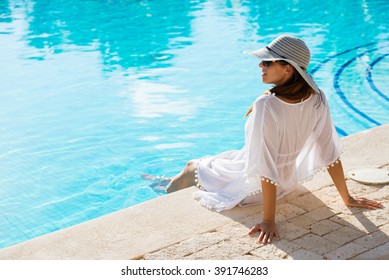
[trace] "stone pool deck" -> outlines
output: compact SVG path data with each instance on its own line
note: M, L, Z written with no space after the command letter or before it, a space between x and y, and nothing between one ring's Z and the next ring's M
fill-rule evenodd
M257 244L254 239L259 235L247 236L248 229L260 221L262 209L260 205L243 208L237 207L231 210L220 213L210 211L202 207L191 197L194 187L174 193L62 230L12 246L0 250L0 259L95 259L143 259L147 260L164 259L244 259L248 260L279 259L389 259L389 185L366 185L347 179L348 186L352 195L375 199L383 203L385 208L381 210L348 209L343 204L328 174L323 170L310 181L300 186L298 190L280 200L277 206L277 220L282 240L266 245ZM371 166L389 169L389 123L342 139L345 150L342 160L345 171L354 167Z

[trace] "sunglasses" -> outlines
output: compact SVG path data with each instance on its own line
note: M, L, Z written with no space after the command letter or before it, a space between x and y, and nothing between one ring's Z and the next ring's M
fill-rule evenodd
M262 65L265 67L269 67L274 61L261 61Z
M276 63L276 62L282 65L287 65L288 63L282 60L277 60L279 61L261 61L262 65L265 67L269 67L272 63Z

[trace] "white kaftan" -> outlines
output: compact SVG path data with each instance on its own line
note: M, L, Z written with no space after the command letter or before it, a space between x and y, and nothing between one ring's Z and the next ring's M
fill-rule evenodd
M253 110L245 123L245 146L240 150L230 150L217 155L199 159L196 174L199 190L192 195L205 207L219 211L228 210L239 204L241 206L254 202L262 203L261 177L265 177L272 181L277 189L277 199L291 192L297 187L298 183L308 179L314 175L315 171L336 161L342 152L342 146L333 124L325 96L323 92L319 94L313 94L307 99L299 103L287 103L278 98L274 94L264 95L257 98L253 104ZM323 102L318 101L321 94Z

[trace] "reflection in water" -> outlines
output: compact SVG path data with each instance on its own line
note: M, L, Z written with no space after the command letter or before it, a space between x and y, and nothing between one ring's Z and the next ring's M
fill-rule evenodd
M122 68L151 66L164 62L165 67L167 62L173 55L168 53L169 49L180 48L190 44L190 24L193 17L189 14L201 1L181 1L177 2L167 1L162 4L158 1L78 1L60 0L56 1L40 0L34 2L31 10L27 12L29 31L27 39L30 45L39 48L52 47L57 52L68 51L71 45L82 47L92 46L101 52L104 64L109 68L118 65Z
M188 90L181 89L170 85L149 81L144 81L140 80L133 83L132 88L126 93L124 92L120 95L130 97L134 109L133 116L141 118L155 118L170 114L179 117L177 121L184 121L197 115L197 111L200 106L201 97L196 99L197 107L193 103L194 99L187 98L185 94Z
M325 44L329 43L338 48L353 41L353 39L341 36L341 28L349 22L352 27L352 33L364 37L367 41L371 41L375 39L377 34L381 33L380 29L385 25L387 26L384 13L379 12L383 7L381 1L371 1L367 0L355 1L352 3L344 3L340 5L325 1L318 1L307 9L307 1L299 1L279 0L276 5L283 8L275 9L272 1L242 1L243 7L247 8L247 15L248 29L257 24L258 28L255 30L263 42L267 42L284 33L289 33L305 38L310 46L320 43ZM367 7L371 8L375 18L375 22L381 23L375 26L371 16L367 16ZM313 40L317 37L323 35L322 40Z
M9 6L8 0L3 0L1 1L0 2L0 23L8 23L12 21L11 12L11 10ZM1 34L3 30L0 30L0 34Z

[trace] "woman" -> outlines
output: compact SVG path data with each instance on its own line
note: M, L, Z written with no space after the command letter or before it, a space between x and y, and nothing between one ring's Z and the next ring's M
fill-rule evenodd
M276 200L294 190L299 182L310 179L316 170L326 166L329 173L346 207L358 207L372 209L383 208L382 204L365 198L354 198L349 194L345 181L342 165L339 158L342 151L341 143L331 119L328 104L324 95L306 71L310 60L310 51L301 39L291 36L284 35L277 38L264 48L247 53L257 57L262 61L258 64L262 71L262 81L267 84L274 84L273 88L257 99L247 113L248 118L245 127L245 146L240 150L227 151L218 155L190 161L181 173L174 177L167 186L167 191L171 192L195 185L201 190L194 192L194 196L205 207L219 211L228 210L237 205L250 205L254 203L263 203L264 209L263 220L249 231L249 234L259 231L258 242L267 243L279 237L275 222Z

